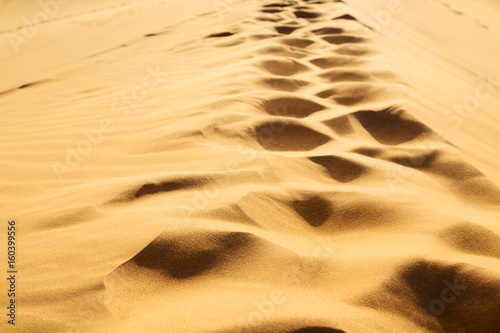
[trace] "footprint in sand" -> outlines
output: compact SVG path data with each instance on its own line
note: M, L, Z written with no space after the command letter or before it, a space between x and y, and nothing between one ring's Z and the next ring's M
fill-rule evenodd
M276 120L274 121L269 121L256 126L255 131L256 138L261 146L265 149L271 151L310 151L330 141L332 138L298 122Z

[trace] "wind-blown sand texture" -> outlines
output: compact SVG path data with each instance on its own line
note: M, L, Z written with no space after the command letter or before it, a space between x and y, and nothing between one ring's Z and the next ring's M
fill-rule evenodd
M18 288L17 326L8 325L3 313L1 332L348 332L500 332L500 4L492 0L445 0L357 1L353 0L213 1L61 1L49 14L35 1L4 1L0 2L1 57L0 115L2 120L1 199L3 220L15 219L18 226ZM48 19L41 25L29 25L42 10ZM2 306L9 302L2 288Z

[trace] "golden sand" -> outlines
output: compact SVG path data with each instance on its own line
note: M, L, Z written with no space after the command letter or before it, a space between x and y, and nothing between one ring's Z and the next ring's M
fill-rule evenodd
M4 1L0 2L0 116L2 120L1 209L4 222L16 221L16 325L8 324L8 281L2 277L2 332L348 332L500 332L500 30L500 5L494 0L247 1L234 0L96 1Z

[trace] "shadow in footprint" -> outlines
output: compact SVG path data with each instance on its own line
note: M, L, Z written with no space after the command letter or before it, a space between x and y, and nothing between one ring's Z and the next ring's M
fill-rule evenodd
M330 218L333 212L333 208L330 202L318 196L311 196L307 198L302 200L296 200L291 203L293 209L309 224L314 227L318 227L324 224L324 222Z
M275 60L267 66L266 61L260 61L259 64L262 64L261 68L272 74L278 75L282 75L287 76L286 70L291 69L290 75L304 71L309 69L309 68L299 63L295 63L297 66L294 67L294 63L289 59L292 58L298 58L298 59L306 57L308 53L302 50L297 49L293 49L280 43L274 43L265 45L258 49L254 51L254 54L259 54L259 55L280 57L280 60ZM281 70L285 70L284 74L279 74ZM272 66L276 64L276 67Z
M351 122L348 116L344 115L345 116L342 116L327 120L323 121L324 124L332 129L336 134L341 135L347 135L354 132Z
M337 53L342 55L355 56L364 56L376 53L376 51L372 48L365 44L354 43L349 43L345 44L340 44L335 51Z
M349 14L345 14L334 18L331 19L334 20L348 20L355 21L367 28L371 30L375 30L373 28L368 25L363 23L358 19Z
M334 20L338 20L342 19L346 20L359 21L358 19L349 14L345 14L334 18L331 19Z
M500 280L485 269L466 264L453 264L416 259L402 267L398 273L391 277L381 286L361 300L361 304L375 309L388 311L407 318L428 331L437 332L497 332L500 325L500 317L496 314L500 313L500 304L498 297L500 290Z
M463 161L458 157L452 154L437 150L428 151L422 150L414 150L407 152L403 152L395 156L388 157L387 160L407 167L414 168L450 179L456 181L462 181L476 177L485 176L480 171L469 164Z
M283 18L277 17L256 17L255 20L265 22L279 22L283 20Z
M320 13L305 11L299 10L301 11L295 11L294 14L297 18L313 19L322 16L322 14Z
M309 84L307 81L297 80L285 78L266 78L261 80L262 84L263 84L272 89L276 90L289 92L293 92Z
M381 111L359 111L352 114L370 134L374 139L383 144L390 145L396 145L410 141L423 134L431 132L429 128L409 115L408 113L396 107L392 107Z
M261 11L261 12L266 13L272 14L277 13L279 13L283 10L279 9L264 9L262 10Z
M313 33L317 35L332 35L339 34L344 32L344 29L338 28L322 28L320 29L312 30Z
M189 181L170 181L159 183L149 183L144 185L135 193L134 197L139 198L144 196L151 195L161 192L165 192L174 191L179 189L193 187L195 184Z
M303 118L308 116L318 111L325 109L326 108L322 105L309 100L296 97L281 97L273 99L264 102L263 106L267 113L277 116L283 116L290 117Z
M270 4L269 4L262 6L266 8L271 7L281 7L281 8L285 7L292 6L292 4L280 3L272 3Z
M336 103L341 105L350 106L357 104L363 101L375 100L380 97L387 96L382 92L384 90L370 84L364 83L360 83L356 82L354 83L344 83L340 84L335 87L321 92L315 95L319 97L332 100Z
M338 67L352 65L356 65L364 62L357 57L347 56L340 55L342 56L333 56L316 58L309 61L312 64L323 69L328 69L334 67Z
M249 39L254 40L262 40L272 38L279 36L280 35L274 34L256 34L248 37Z
M345 331L337 329L327 327L323 326L307 326L309 327L305 327L288 332L291 333L346 333Z
M286 34L286 35L290 34L296 30L300 28L301 27L285 26L279 26L275 27L276 31L280 33L281 34Z
M131 261L140 267L160 271L164 274L174 279L186 279L203 273L223 264L229 257L233 257L241 250L250 246L255 237L249 234L236 232L217 234L209 234L200 232L183 237L174 237L167 235L162 235L157 238L134 257Z
M307 70L308 68L304 65L294 60L288 59L278 60L266 60L259 63L258 67L270 73L275 75L288 76Z
M366 41L364 38L352 36L342 35L338 35L340 36L327 36L322 38L322 39L331 44L338 45L350 43L361 43Z
M230 32L221 32L223 33L218 33L212 34L207 36L206 38L211 38L226 37L234 35L234 33Z
M310 157L311 161L324 167L332 178L340 182L345 183L350 182L358 178L363 174L367 173L367 168L363 166L358 163L354 162L342 157L336 156L317 156L315 157Z
M366 72L362 70L354 69L332 69L318 76L331 82L346 82L344 81L350 82L355 81L364 82L372 80L371 76Z
M360 103L365 98L366 94L369 90L370 89L360 89L356 91L353 91L353 95L351 96L347 95L347 97L343 97L337 96L337 90L335 89L330 89L325 91L324 91L317 94L318 97L325 98L329 98L329 97L339 105L350 106Z
M271 151L309 151L318 147L330 141L331 138L310 128L303 125L282 121L274 121L258 125L255 130L259 144L265 149Z
M121 194L118 198L111 200L110 203L114 203L127 202L131 201L147 196L153 195L164 192L170 192L172 191L188 189L204 185L207 181L206 179L194 178L187 179L178 179L155 183L147 183L143 185L137 190L131 190Z
M353 150L351 151L354 153L356 153L365 156L375 158L380 156L381 154L382 156L382 149L369 147L360 147Z
M299 48L305 48L310 45L314 43L312 40L303 38L288 38L282 40L282 43L289 46Z

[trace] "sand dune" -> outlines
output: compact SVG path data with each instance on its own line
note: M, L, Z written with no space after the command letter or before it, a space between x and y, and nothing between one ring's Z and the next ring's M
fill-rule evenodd
M105 1L55 3L51 11L34 1L2 3L2 81L0 87L0 110L5 139L2 143L2 212L17 223L18 271L16 326L2 322L2 331L15 332L364 332L500 332L500 153L498 144L500 68L500 7L493 1L308 1Z

